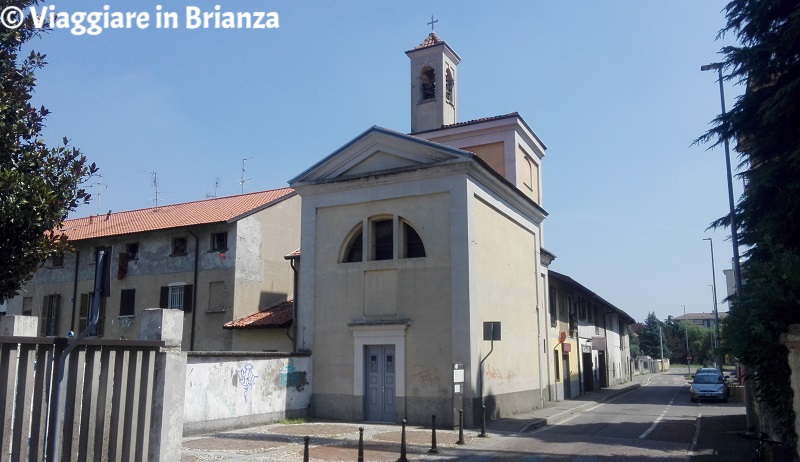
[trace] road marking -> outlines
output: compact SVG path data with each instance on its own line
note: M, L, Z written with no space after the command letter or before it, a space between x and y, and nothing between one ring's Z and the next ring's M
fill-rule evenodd
M678 394L680 391L679 389L672 398L662 413L644 433L637 438L643 439L647 437L656 427L661 420L665 417Z
M689 447L685 456L684 461L687 462L693 457L694 453L694 449L695 449L699 438L701 422L701 412L698 412L696 421L697 421L696 429L693 438L692 442Z

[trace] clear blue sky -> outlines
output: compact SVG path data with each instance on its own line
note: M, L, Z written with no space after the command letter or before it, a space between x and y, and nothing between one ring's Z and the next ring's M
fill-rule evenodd
M715 73L700 72L700 66L720 59L719 48L732 42L715 40L724 23L724 0L628 1L274 1L208 1L173 0L162 2L164 11L178 11L181 22L178 29L106 30L96 36L76 36L65 30L54 30L33 45L48 56L49 65L40 72L35 102L51 109L45 136L53 145L65 135L100 167L101 178L91 180L97 202L80 208L73 216L150 207L156 195L149 172L158 172L161 204L204 199L207 194L228 195L239 193L242 159L248 157L245 192L276 188L374 124L406 133L410 128L408 50L419 44L431 29L426 24L434 13L437 34L459 53L459 121L518 111L549 148L543 164L543 205L550 215L545 224L544 246L558 257L550 268L569 275L641 322L651 310L659 317L712 309L710 250L705 237L714 237L719 301L726 295L723 268L730 267L731 251L727 230L706 231L708 224L728 210L723 149L691 146L721 109ZM187 5L211 11L217 3L226 11L276 11L281 27L270 30L192 30L185 27ZM64 0L54 3L57 11L138 11L155 14L157 2ZM731 107L742 87L726 84L727 107Z

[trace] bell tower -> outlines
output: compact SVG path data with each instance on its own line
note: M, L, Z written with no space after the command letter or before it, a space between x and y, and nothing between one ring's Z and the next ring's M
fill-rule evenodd
M456 122L457 106L457 66L461 60L454 50L450 47L432 31L421 44L413 49L405 52L411 61L411 133L437 129Z

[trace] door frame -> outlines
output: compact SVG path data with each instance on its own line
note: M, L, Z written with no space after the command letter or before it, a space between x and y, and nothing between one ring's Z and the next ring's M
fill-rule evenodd
M397 322L383 322L379 324L371 323L353 323L349 325L353 335L353 396L363 401L365 397L365 386L366 382L365 375L366 368L365 359L365 346L378 345L395 346L395 414L400 415L405 415L404 403L405 393L405 335L411 321L399 321ZM365 419L366 409L362 409L361 419Z

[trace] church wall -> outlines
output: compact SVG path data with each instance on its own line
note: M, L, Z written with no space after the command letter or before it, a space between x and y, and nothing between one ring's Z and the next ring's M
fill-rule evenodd
M482 375L484 403L487 407L487 419L533 409L541 404L541 389L539 367L539 345L536 307L538 298L538 273L537 252L539 248L534 225L520 216L513 217L501 204L482 194L477 194L472 201L471 248L474 263L471 278L473 314L472 324L476 373L480 374L478 366L479 360L485 358ZM482 324L487 321L500 321L502 328L502 340L494 342L494 349L489 356L491 343L482 339Z
M461 148L462 149L475 153L492 168L505 177L504 146L503 142L490 143L490 144L470 146Z
M314 275L314 373L321 378L314 385L313 412L315 416L363 420L363 374L363 344L382 344L395 341L403 351L396 351L398 364L396 403L397 420L405 417L411 422L423 423L429 420L432 408L444 412L451 407L452 355L450 248L450 197L448 192L396 198L388 197L368 202L315 207ZM424 243L426 256L421 258L398 258L399 236L395 233L395 258L388 260L340 263L347 240L355 228L377 216L394 217L397 231L398 217L408 221L416 230ZM380 197L397 185L363 189L338 196L341 201ZM378 298L370 291L377 290L370 277L382 279L380 296L387 302L379 306L371 306L369 301ZM407 327L396 325L371 327L368 322L397 322L404 320L411 322ZM367 246L370 226L363 226L364 241ZM383 327L403 333L386 335ZM415 187L407 185L408 189L402 188L406 193Z

